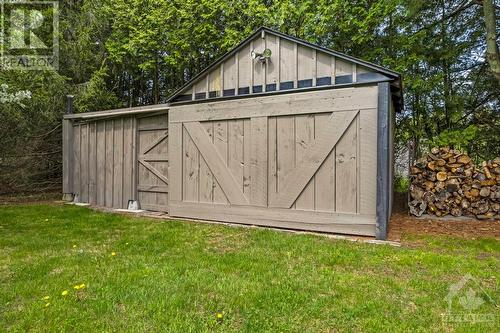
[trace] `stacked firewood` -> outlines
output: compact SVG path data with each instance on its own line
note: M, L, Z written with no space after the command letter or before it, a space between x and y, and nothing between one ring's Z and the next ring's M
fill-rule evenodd
M433 148L429 154L415 162L410 171L411 180L409 210L413 215L420 216L425 213L441 217L449 214L453 216L471 216L480 219L500 219L500 157L490 161L484 161L481 166L476 166L467 155L448 147L442 148Z

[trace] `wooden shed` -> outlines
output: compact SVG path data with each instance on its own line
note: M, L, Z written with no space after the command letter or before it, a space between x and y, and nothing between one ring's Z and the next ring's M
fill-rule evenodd
M232 50L220 58L171 96L166 104L79 114L67 114L63 121L63 192L75 201L113 208L127 208L131 201L143 209L168 213L172 217L189 218L314 231L373 236L385 240L392 199L392 145L394 113L401 109L401 75L383 67L354 58L266 28L260 28Z

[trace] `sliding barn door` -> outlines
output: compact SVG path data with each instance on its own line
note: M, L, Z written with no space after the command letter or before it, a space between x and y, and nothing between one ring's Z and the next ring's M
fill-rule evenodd
M138 118L138 147L137 151L138 175L138 184L137 189L139 202L142 209L157 211L168 212L168 139L169 135L168 130L168 114Z
M170 211L171 216L186 217L297 229L368 235L375 235L376 195L376 161L377 87L360 87L283 95L173 107L170 111L170 149L171 159L170 188L171 192Z

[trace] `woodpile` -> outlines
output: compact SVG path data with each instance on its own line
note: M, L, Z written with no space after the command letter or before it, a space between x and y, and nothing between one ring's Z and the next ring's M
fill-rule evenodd
M444 147L442 148L433 148L429 154L415 162L410 169L411 180L409 209L411 214L419 216L425 213L440 217L450 215L457 217L462 216L468 216L480 219L500 219L500 157L490 161L485 161L479 166L474 165L470 157L457 150Z

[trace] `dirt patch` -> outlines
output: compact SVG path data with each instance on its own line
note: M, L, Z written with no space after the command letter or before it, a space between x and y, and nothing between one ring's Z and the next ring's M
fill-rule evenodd
M460 237L468 239L485 238L493 238L500 239L500 221L480 221L472 219L438 219L430 217L426 218L418 218L410 216L404 213L396 213L392 215L389 227L389 240L400 241L404 236L411 235L446 235Z
M394 198L393 213L389 225L388 239L394 241L400 241L404 236L413 235L446 235L465 238L465 239L488 238L493 238L500 239L500 220L493 220L481 221L476 219L466 218L455 218L451 217L439 218L432 216L418 218L408 214L407 198L407 194L396 193Z

